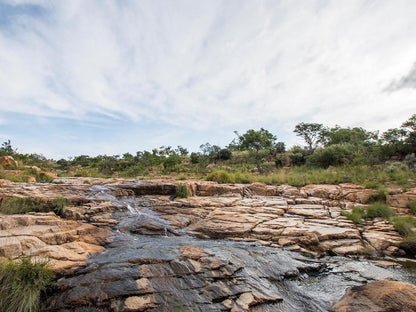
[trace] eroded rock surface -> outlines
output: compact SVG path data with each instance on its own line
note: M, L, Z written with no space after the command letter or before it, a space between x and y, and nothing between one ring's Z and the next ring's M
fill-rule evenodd
M366 311L389 312L401 311L402 312L416 312L416 286L411 284L397 281L383 281L375 281L363 286L356 286L348 288L344 296L333 307L334 312L355 312Z
M40 184L8 183L0 186L0 199L5 201L12 197L34 197L46 203L57 197L65 197L71 203L62 212L62 218L49 214L10 216L0 215L0 256L16 258L20 255L47 256L51 258L54 269L66 275L54 285L54 291L43 305L43 311L172 311L311 311L328 311L334 302L339 299L347 287L381 279L413 280L395 273L398 264L386 265L387 261L373 262L359 261L337 256L365 254L395 256L405 254L399 247L402 240L391 224L376 219L357 226L340 215L341 210L349 210L355 205L363 205L374 192L355 185L311 185L301 188L289 186L269 186L259 183L248 185L223 185L202 181L186 181L192 196L185 199L175 198L176 182L153 181L149 182L111 179L77 178L58 178L59 184ZM64 272L72 269L70 274Z

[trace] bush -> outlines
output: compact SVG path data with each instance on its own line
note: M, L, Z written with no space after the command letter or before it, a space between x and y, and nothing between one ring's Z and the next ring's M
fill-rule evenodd
M332 145L326 148L319 148L315 150L313 154L307 157L307 162L312 165L321 167L326 168L330 166L335 166L343 164L346 164L350 162L351 154L347 147L340 145Z
M232 152L229 150L225 148L220 150L219 151L217 155L217 158L220 160L227 160L231 159L232 155Z
M407 205L407 208L409 208L412 214L416 214L416 201L409 201Z
M366 213L364 209L356 207L354 207L353 206L351 214L345 211L341 211L341 215L346 217L349 221L350 220L356 224L361 224L364 222L363 218L365 217Z
M210 181L214 181L218 183L235 183L236 180L234 175L225 171L226 170L216 170L206 176L206 180Z
M391 162L385 169L384 167L384 172L389 173L393 173L405 170L409 169L408 168L406 165L400 162Z
M63 209L69 203L65 198L59 197L55 198L52 202L42 202L41 200L34 198L25 197L23 198L13 198L9 199L2 204L0 211L5 214L24 214L30 212L49 212L53 211L57 214L61 214Z
M190 196L190 193L186 184L182 183L179 183L176 187L176 197L182 198L186 198Z
M26 257L17 262L13 262L12 260L5 260L0 262L0 303L1 311L8 312L22 312L27 311L32 312L39 310L39 305L41 292L49 285L53 278L53 274L46 261L32 262L32 258Z
M380 190L380 189L373 193L371 194L367 200L367 203L371 203L386 202L386 195L384 190Z
M392 218L393 224L397 232L398 231L401 235L408 236L412 236L415 234L414 229L416 225L416 218L411 216L400 216Z
M382 202L377 202L367 207L366 217L369 218L373 218L380 217L386 219L388 219L396 215L393 209L386 204Z

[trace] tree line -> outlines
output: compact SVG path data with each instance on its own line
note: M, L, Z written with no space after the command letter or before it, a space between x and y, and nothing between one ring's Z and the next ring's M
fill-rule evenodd
M0 148L0 155L10 155L26 164L42 166L65 171L73 167L86 168L93 168L98 172L108 175L118 172L124 172L126 176L132 176L145 174L155 170L165 173L181 171L185 166L197 168L204 168L211 163L250 163L255 165L260 173L264 171L264 164L273 162L276 167L296 166L303 165L326 168L330 166L347 165L376 165L391 159L402 161L410 166L414 166L416 147L416 114L414 114L398 128L389 129L385 132L373 131L368 131L360 127L327 127L319 123L298 123L292 131L304 140L304 146L295 146L287 150L284 142L278 141L277 136L263 128L257 130L251 129L242 134L235 131L235 137L227 146L222 147L208 143L201 144L199 151L190 153L187 149L181 146L174 148L170 146L164 146L148 151L139 151L134 155L130 153L110 156L106 155L100 155L93 157L82 155L56 161L47 159L40 154L22 154L12 147L10 140L4 142Z

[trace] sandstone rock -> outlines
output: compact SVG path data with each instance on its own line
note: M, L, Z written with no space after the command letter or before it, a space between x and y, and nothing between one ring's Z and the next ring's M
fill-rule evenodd
M333 307L334 312L351 312L368 311L391 312L395 311L408 312L412 312L416 311L416 286L407 283L394 281L386 281L376 281L363 286L355 286L347 289L345 294Z
M404 193L393 195L387 195L387 201L386 199L387 204L394 207L405 208L406 208L409 202L412 201L416 201L416 192L412 191Z
M17 161L16 162L12 156L0 156L0 166L6 167L7 166L17 167L18 166Z
M36 178L32 176L28 176L27 178L27 182L30 183L36 183Z
M201 248L196 246L186 245L188 246L181 246L180 249L181 252L184 257L189 258L195 260L199 260L200 258L209 256L210 255Z
M341 188L339 186L335 185L308 185L302 188L302 190L304 190L308 196L318 197L322 198L333 199L339 199L340 193Z
M150 308L152 308L156 307L155 300L153 295L147 295L143 296L135 296L129 297L125 300L124 304L124 308L123 311L129 312L144 311Z

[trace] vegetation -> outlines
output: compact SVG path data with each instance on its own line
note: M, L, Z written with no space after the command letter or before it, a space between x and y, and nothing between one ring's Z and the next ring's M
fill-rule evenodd
M220 183L235 183L236 181L235 177L233 174L229 173L224 170L217 170L207 175L206 180L210 181L214 181Z
M341 215L346 217L347 219L352 221L356 224L360 224L364 223L364 219L382 218L386 220L389 220L396 215L393 209L386 204L382 202L377 202L370 205L365 209L357 207L353 207L351 213L345 211L341 211Z
M54 172L60 176L148 178L167 176L177 176L184 180L188 177L212 179L229 183L237 183L263 182L269 184L281 184L286 183L296 186L301 186L313 183L355 183L379 190L384 185L407 187L414 187L416 178L416 113L402 124L400 128L394 128L381 133L368 131L359 127L352 128L339 126L329 127L319 123L298 123L294 128L294 133L305 140L305 146L293 146L286 151L285 143L277 141L277 136L262 127L258 130L251 129L242 134L235 132L236 138L226 147L205 143L201 145L199 151L190 152L184 147L161 146L150 151L139 151L134 154L126 153L119 155L100 155L93 157L86 155L75 156L68 159L50 160L39 154L21 154L11 144L10 139L0 146L0 155L11 155L19 163L17 168L0 168L0 178L18 182L28 181L29 176L35 177L37 182L49 182L53 180L47 172ZM226 178L216 177L218 169L227 172ZM384 201L381 193L371 201Z
M0 208L0 212L6 214L24 214L30 212L53 212L57 214L61 214L64 208L68 203L67 199L60 197L58 197L52 200L52 202L44 202L39 199L35 198L23 197L24 198L14 197L16 198L11 198L3 202Z
M1 311L8 312L34 312L39 310L39 304L41 293L48 286L52 280L53 274L46 261L32 261L33 259L26 257L17 262L13 262L12 260L5 260L0 262L0 303Z
M347 219L352 221L356 224L360 224L364 223L364 218L366 213L364 209L356 207L354 207L353 206L351 214L345 211L341 211L341 215L346 217Z
M190 196L190 193L186 184L184 183L179 183L176 187L176 196L180 198L186 198Z

